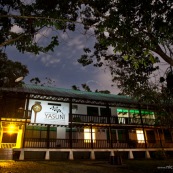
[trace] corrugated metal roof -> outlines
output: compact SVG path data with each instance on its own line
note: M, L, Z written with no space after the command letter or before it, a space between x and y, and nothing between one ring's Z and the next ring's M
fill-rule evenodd
M93 92L80 91L76 90L61 88L52 87L35 85L26 85L26 84L21 87L9 88L4 88L1 90L5 91L9 91L21 93L26 93L42 95L48 96L63 97L74 98L79 99L96 100L106 102L114 102L131 103L135 101L130 98L131 97L126 96L110 94L106 94Z

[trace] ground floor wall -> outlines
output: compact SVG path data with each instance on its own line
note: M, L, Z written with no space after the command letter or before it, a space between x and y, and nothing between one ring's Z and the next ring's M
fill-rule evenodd
M152 159L150 158L159 159L164 159L167 157L172 157L173 155L173 149L168 149L162 150L161 148L159 149L121 149L117 150L113 149L66 149L41 149L25 148L23 149L13 149L13 159L16 160L75 160L79 159L88 160L101 160L110 161L110 159L119 157L122 159ZM163 154L158 157L159 156L157 155L161 153Z

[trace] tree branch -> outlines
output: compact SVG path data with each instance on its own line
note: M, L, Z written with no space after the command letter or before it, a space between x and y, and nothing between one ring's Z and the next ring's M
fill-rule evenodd
M57 18L47 17L33 16L23 16L8 14L10 15L0 15L0 18L15 18L30 19L39 19L52 20L65 22L69 22L73 23L84 24L82 22L74 21L67 19L63 19Z
M2 47L11 43L17 40L18 40L26 34L23 33L21 34L17 37L6 41L1 44L0 43L0 47Z
M173 66L173 59L167 55L166 55L165 51L164 53L163 51L159 45L157 45L154 51L156 53L164 60L169 64L172 66Z

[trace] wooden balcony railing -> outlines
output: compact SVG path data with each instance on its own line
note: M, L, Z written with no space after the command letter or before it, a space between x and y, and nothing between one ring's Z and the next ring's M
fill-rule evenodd
M114 141L106 140L96 140L90 141L92 140L78 139L72 139L71 141L68 139L50 139L48 142L47 139L31 138L26 138L24 147L27 148L70 148L72 142L72 148L81 149L85 148L88 149L101 149L114 148L121 149L126 148L124 149L133 148L173 148L173 142L169 143L168 143L165 141L146 141L146 145L145 146L145 141L122 141L118 140ZM49 145L46 144L50 143L49 144Z
M76 123L92 123L107 124L111 123L112 124L118 124L135 125L141 125L142 123L140 118L124 117L119 117L113 116L109 117L101 116L92 116L76 114L73 114L72 117L72 121ZM155 119L143 118L142 121L143 119L143 124L146 125L155 125Z

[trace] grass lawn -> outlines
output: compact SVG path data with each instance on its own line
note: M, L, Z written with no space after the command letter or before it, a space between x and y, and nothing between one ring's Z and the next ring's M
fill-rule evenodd
M0 173L155 173L159 172L159 173L163 172L165 173L169 172L173 172L173 160L125 160L123 161L123 165L111 165L110 163L103 161L81 161L77 160L73 161L2 161L1 159L0 164Z

